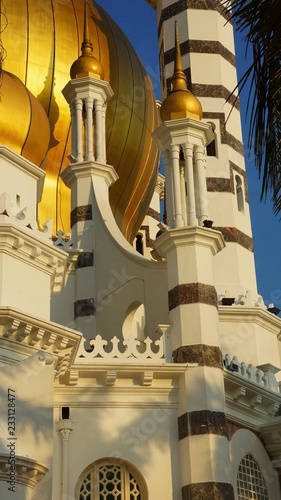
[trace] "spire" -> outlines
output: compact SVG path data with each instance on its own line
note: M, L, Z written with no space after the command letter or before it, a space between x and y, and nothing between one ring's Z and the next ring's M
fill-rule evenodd
M177 20L175 23L175 41L174 64L174 73L171 80L171 92L164 100L160 109L160 115L162 122L182 118L193 118L201 120L202 116L202 107L200 102L187 88L187 80L183 70L182 59L181 55L179 38Z
M88 4L87 0L84 0L84 20L83 41L81 47L81 54L77 60L73 63L70 72L71 78L74 79L89 76L99 79L103 79L104 75L104 70L102 64L97 60L93 54L93 47L92 43L90 39L89 31L88 10Z
M93 51L93 47L92 43L90 39L89 31L88 10L88 4L87 0L84 0L84 30L83 41L81 47L82 56L92 56Z
M178 29L178 24L176 20L175 23L175 44L174 67L174 72L171 83L172 83L172 91L185 90L187 90L186 77L183 71L182 58L181 54L179 38Z

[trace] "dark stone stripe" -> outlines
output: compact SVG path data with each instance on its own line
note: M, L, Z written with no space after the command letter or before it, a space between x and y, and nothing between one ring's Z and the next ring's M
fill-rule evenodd
M191 85L191 90L194 95L199 98L204 97L222 98L227 101L238 110L240 110L240 106L239 101L236 97L231 91L226 88L222 85L208 84L198 84L196 83ZM223 112L224 118L225 122L225 116Z
M235 192L235 182L234 178L236 171L242 178L243 176L245 191L244 195L245 197L245 201L248 202L248 188L246 176L246 172L241 168L234 164L233 162L229 161L230 169L230 178L220 178L210 177L206 179L207 185L207 191L212 192L228 192L234 194Z
M218 41L202 40L187 40L180 44L181 52L182 56L189 53L195 53L216 54L221 56L232 65L236 68L236 60L235 55L231 52ZM175 48L167 50L164 54L164 64L166 65L174 61Z
M153 209L149 207L148 211L147 212L147 216L149 216L156 220L156 221L160 222L160 213Z
M94 256L93 252L84 252L80 254L79 255L76 264L76 268L79 269L79 268L92 267L94 264Z
M162 28L164 22L179 14L187 9L206 10L212 10L216 11L220 14L227 20L231 23L230 15L226 13L224 8L218 0L179 0L171 5L163 9L161 15L159 22L158 29L158 37L159 39Z
M74 304L74 318L81 317L90 316L95 315L95 312L94 299L80 299L82 300L77 300Z
M233 135L226 131L227 143L227 144L243 156L244 154L244 147L241 141L240 141L233 136Z
M84 221L93 219L92 218L92 205L87 205L83 206L79 206L72 210L71 215L71 227L72 227L78 222Z
M219 347L215 346L211 346L203 344L196 344L194 345L190 345L182 346L175 350L172 355L175 363L198 363L199 366L207 366L215 368L222 368L222 355Z
M178 0L173 4L163 9L161 15L159 22L158 29L158 39L160 36L161 30L164 22L186 10L188 6L187 4L188 4L187 0Z
M221 436L228 437L228 430L227 419L225 413L216 411L204 410L199 411L194 411L181 415L178 419L178 430L179 440L183 439L189 436L208 434L215 434Z
M234 193L234 184L232 179L222 178L208 178L206 179L207 185L207 191L210 192L225 192Z
M180 305L196 303L203 303L214 306L217 306L217 295L216 290L214 286L200 283L191 283L185 284L178 285L168 292L169 306L170 311L176 307Z
M230 483L213 482L207 482L205 483L196 483L184 486L182 489L182 500L235 500L233 487Z
M238 229L234 227L214 227L213 229L220 231L224 237L225 241L228 242L232 242L240 244L242 246L248 250L252 252L254 251L253 245L253 241L251 237L242 232Z

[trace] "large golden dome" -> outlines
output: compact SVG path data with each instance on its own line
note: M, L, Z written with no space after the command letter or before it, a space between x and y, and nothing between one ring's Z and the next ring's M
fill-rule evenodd
M70 78L69 73L71 65L81 54L80 49L83 36L84 2L80 0L45 0L41 3L36 0L17 0L17 2L6 2L6 11L8 26L1 36L6 52L5 69L17 75L27 87L39 100L48 114L51 126L51 140L46 162L46 177L42 200L39 207L39 219L41 223L50 218L53 218L55 228L69 232L69 220L70 196L68 190L60 179L59 174L69 163L67 157L70 153L70 115L68 106L61 92ZM157 126L157 112L150 80L127 38L105 11L95 3L89 2L90 14L89 32L95 55L104 68L104 79L110 82L114 92L114 96L108 105L107 118L107 155L108 163L113 165L120 178L110 190L110 201L117 223L127 239L132 240L146 212L153 192L156 179L158 158L156 149L151 141L151 134Z
M35 164L44 168L44 162L48 149L50 138L50 130L49 121L43 108L36 98L27 89L18 77L8 72L4 71L1 76L0 95L0 143L4 144ZM36 133L40 129L40 136Z

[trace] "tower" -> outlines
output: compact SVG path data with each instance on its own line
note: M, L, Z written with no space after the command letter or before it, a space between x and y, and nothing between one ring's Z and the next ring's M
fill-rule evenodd
M250 290L252 294L257 295L252 238L242 137L240 120L239 101L232 93L237 84L235 61L235 52L232 23L227 17L220 3L213 1L206 4L202 2L176 2L172 0L165 2L156 0L149 3L157 10L160 64L163 98L170 90L173 71L173 21L178 20L183 67L187 80L187 86L200 101L203 109L202 122L211 123L214 131L214 139L207 149L207 184L209 211L209 218L214 221L214 227L221 231L226 241L226 250L217 256L215 263L215 281L219 295L224 295L226 290L236 299Z
M41 90L34 93L42 100L49 96L48 118L22 82L7 74L8 85L1 87L0 114L0 161L0 224L0 492L5 500L155 500L234 500L243 499L279 500L281 396L280 387L280 319L268 310L255 290L251 251L245 249L248 219L243 181L231 177L230 161L240 168L235 143L222 142L222 98L215 95L226 85L228 52L222 49L224 37L217 4L200 0L148 2L159 10L159 37L169 41L166 69L170 91L164 94L160 113L162 121L150 134L156 119L150 81L126 37L102 7L91 1L31 0L18 0L19 14L10 1L7 5L14 66L25 74L27 84ZM60 232L54 242L49 222L41 232L34 216L41 192L44 165L47 150L47 166L52 158L60 198L62 182L71 190L71 235ZM141 228L154 251L141 255L130 242L137 226L138 214L148 212ZM155 162L157 148L162 152L165 170L155 190ZM166 181L167 222L159 224L159 199ZM29 56L15 50L18 31L12 31L17 19L21 45ZM227 123L224 138L236 137L235 123ZM72 148L68 150L64 123L70 125ZM205 50L198 24L201 17L207 42ZM226 26L225 44L230 52L229 26ZM198 91L190 88L188 77L189 72ZM215 70L205 68L210 55ZM38 46L42 51L42 64L38 65ZM52 207L54 197L47 198L47 210ZM186 71L188 54L195 57ZM174 20L180 26L174 40ZM67 153L68 167L60 168ZM147 200L155 192L149 211ZM51 81L46 82L46 62ZM52 46L54 54L45 51Z

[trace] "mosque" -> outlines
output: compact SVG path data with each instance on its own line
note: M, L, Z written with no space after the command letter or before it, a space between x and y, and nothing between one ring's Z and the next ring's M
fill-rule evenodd
M266 304L257 290L239 104L234 94L227 100L237 82L232 24L218 0L146 0L157 13L162 104L155 102L151 81L125 34L94 0L1 0L0 93L0 499L9 500L280 500L281 442L281 322L275 304ZM159 157L165 175L159 173Z

